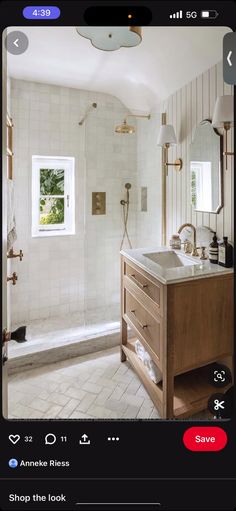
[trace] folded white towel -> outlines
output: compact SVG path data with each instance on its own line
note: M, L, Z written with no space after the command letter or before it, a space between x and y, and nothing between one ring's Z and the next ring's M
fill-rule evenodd
M10 250L12 247L17 238L16 229L15 217L14 198L14 187L13 180L8 179L7 186L7 250Z
M135 340L135 350L139 359L143 362L146 368L150 378L153 382L157 384L158 383L162 380L162 373L153 361L149 354L145 349L139 340Z
M144 362L145 356L146 351L143 346L139 340L136 340L135 343L135 350L139 358L142 362Z

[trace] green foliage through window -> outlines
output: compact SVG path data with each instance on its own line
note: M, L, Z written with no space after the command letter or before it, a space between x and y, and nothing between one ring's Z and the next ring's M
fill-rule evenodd
M64 169L40 169L40 195L63 195L64 193Z
M196 208L196 173L193 169L192 171L191 176L191 184L192 200L192 206Z
M64 198L58 198L58 196L64 195L64 169L47 169L41 168L40 171L40 225L51 224L61 224L65 222L64 215Z
M50 198L46 197L44 198L40 198L40 225L51 224L59 224L64 223L64 198Z

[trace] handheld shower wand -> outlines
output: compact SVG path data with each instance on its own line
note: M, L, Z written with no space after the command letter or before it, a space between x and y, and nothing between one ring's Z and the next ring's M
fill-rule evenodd
M131 185L130 183L126 183L125 185L126 191L126 200L122 199L120 202L123 208L123 214L124 230L122 239L120 247L120 251L122 248L124 243L125 237L126 236L130 248L132 248L132 245L130 240L127 226L128 222L129 208L129 190L131 189Z

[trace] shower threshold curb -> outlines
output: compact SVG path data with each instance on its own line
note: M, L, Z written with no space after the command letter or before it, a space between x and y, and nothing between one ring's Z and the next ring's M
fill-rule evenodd
M120 341L120 333L119 328L115 330L107 331L104 335L98 334L84 339L80 339L76 342L66 344L66 343L60 346L54 347L48 349L10 358L8 364L8 374L10 375L37 368L50 364L85 355L111 348L119 345Z

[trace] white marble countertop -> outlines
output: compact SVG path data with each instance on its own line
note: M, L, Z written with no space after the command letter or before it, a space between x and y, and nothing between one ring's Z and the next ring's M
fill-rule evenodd
M169 284L204 278L206 278L233 273L233 268L225 268L217 264L213 264L208 260L201 260L200 257L193 257L189 254L185 254L182 250L174 250L175 253L179 255L184 256L191 260L196 264L171 268L165 268L148 258L143 254L148 254L167 251L174 252L168 247L147 247L149 248L125 249L120 252L121 254L164 284Z

